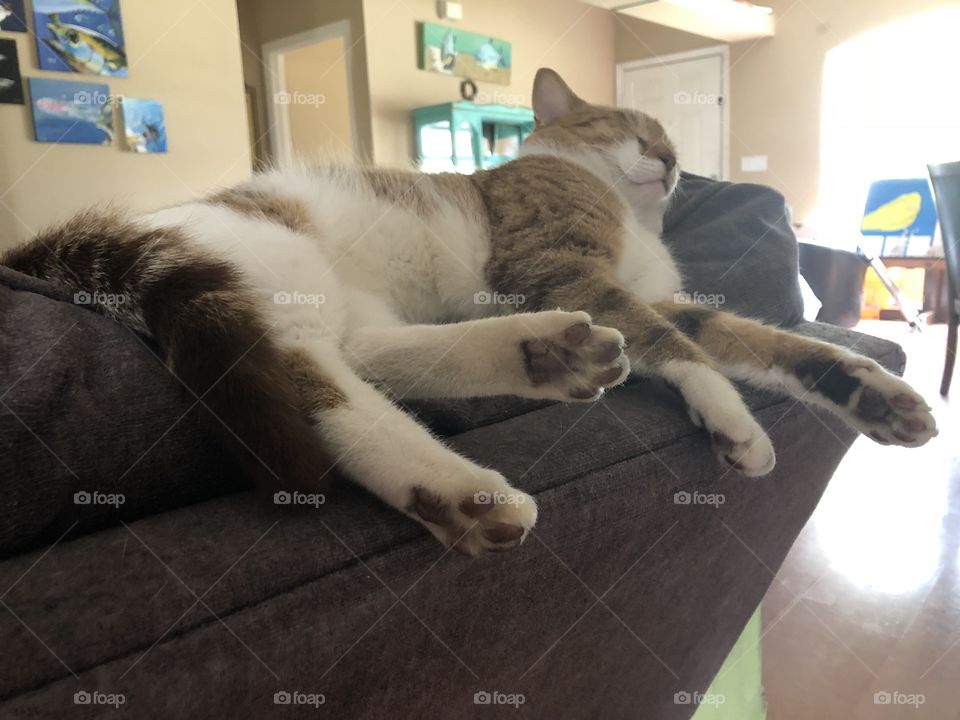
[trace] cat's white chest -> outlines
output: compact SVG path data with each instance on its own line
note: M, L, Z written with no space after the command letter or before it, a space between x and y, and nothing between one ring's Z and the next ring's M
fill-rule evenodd
M682 278L675 261L660 237L631 217L624 223L623 252L617 267L618 278L644 302L649 303L671 299L675 293L682 288Z

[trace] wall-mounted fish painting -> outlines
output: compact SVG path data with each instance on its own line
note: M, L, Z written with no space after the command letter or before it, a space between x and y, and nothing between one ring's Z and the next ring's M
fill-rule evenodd
M139 99L124 97L121 106L125 132L125 143L128 150L139 153L167 153L167 139L162 105L159 101Z
M4 31L21 32L26 32L27 30L25 19L26 18L23 0L0 0L0 30Z
M127 77L127 61L119 5L119 0L33 0L34 21L37 41L39 64L41 69L121 77Z
M509 84L511 73L511 44L506 41L433 23L420 23L420 69L467 78L476 81Z
M11 104L24 104L24 98L22 82L19 67L16 41L8 39L0 39L0 103Z
M113 107L110 101L109 88L106 84L87 83L36 78L28 78L36 139L40 142L92 144L106 145L112 142L114 133Z

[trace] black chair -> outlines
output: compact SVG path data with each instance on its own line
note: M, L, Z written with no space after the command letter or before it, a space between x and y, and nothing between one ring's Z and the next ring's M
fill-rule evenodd
M944 397L948 394L955 363L960 319L960 161L936 165L927 165L935 195L949 283L949 300L948 304L949 322L945 365L940 391Z

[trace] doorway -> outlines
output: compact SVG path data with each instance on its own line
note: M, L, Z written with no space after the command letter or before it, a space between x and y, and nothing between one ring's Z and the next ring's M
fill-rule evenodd
M262 50L266 77L269 132L274 160L284 164L299 159L307 161L351 159L357 155L349 44L350 30L349 21L345 20L264 44Z
M714 179L726 179L728 175L729 139L728 133L729 109L727 86L729 74L729 48L725 45L617 64L617 106L641 111L659 120L677 148L682 169Z

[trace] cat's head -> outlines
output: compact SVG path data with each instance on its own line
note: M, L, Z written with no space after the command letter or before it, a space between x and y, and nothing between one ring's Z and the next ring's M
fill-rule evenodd
M603 170L608 179L612 179L633 204L657 203L668 198L676 187L679 174L675 149L660 123L652 117L638 111L591 105L576 95L556 72L542 67L535 77L532 99L537 125L527 142L536 149L556 150L558 155L570 155L588 160L590 164Z

